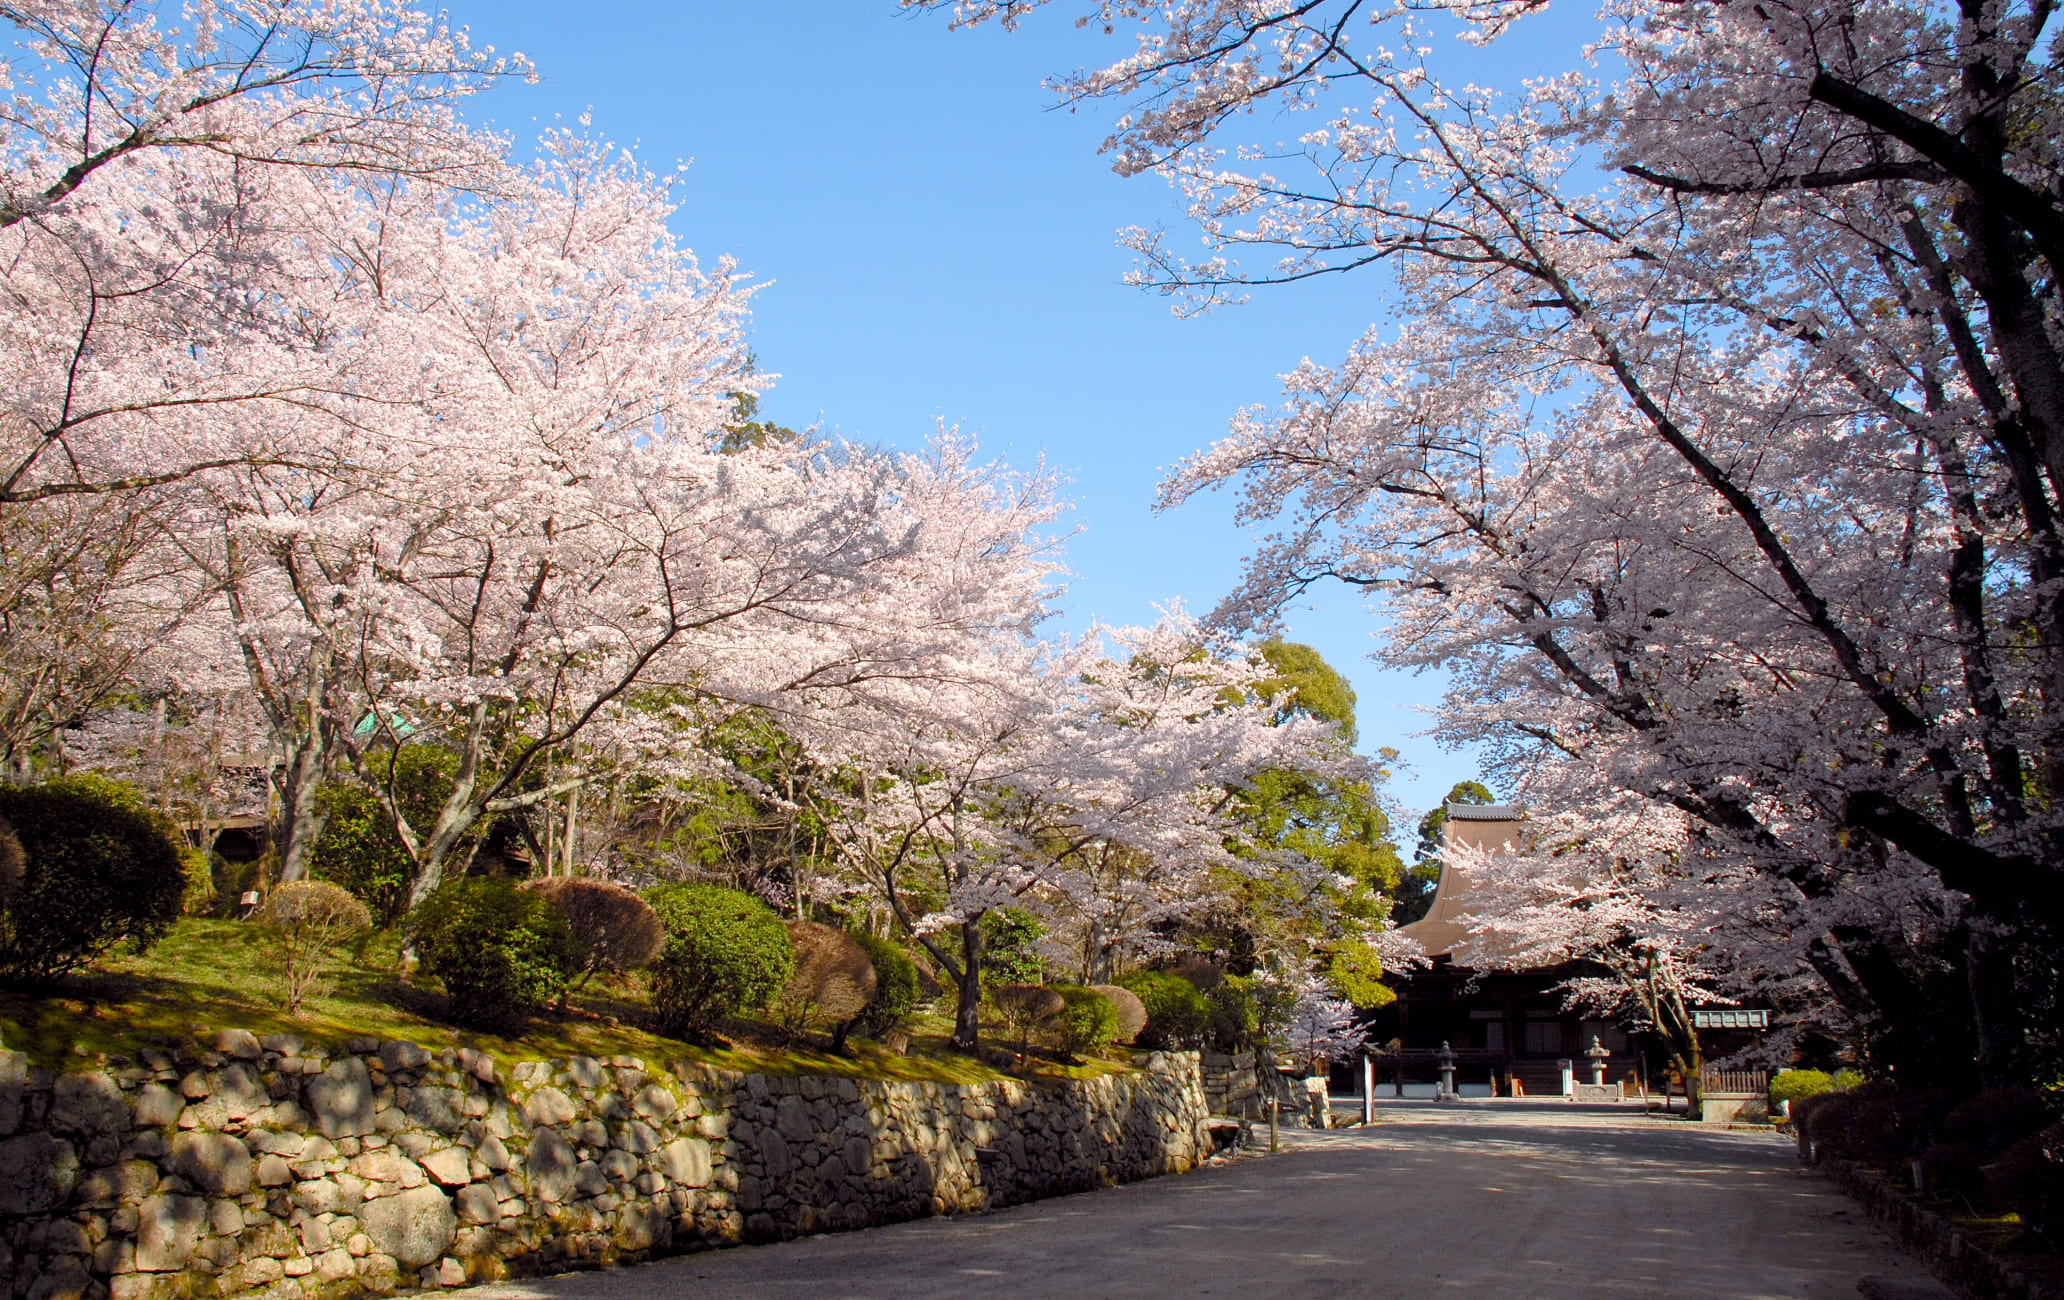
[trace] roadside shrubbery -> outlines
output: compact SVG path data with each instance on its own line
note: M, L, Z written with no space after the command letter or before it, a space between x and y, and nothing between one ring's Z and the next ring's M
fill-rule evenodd
M1094 985L1089 987L1103 995L1112 1006L1116 1022L1112 1042L1133 1043L1146 1025L1148 1017L1145 1005L1139 997L1130 990L1118 985Z
M794 970L769 1005L775 1022L791 1035L815 1028L842 1025L857 1017L870 1003L877 979L869 953L849 936L829 926L807 921L785 922L794 956Z
M86 964L125 940L143 949L163 935L180 913L189 884L190 858L171 825L147 809L133 789L101 778L80 775L32 787L0 786L0 816L11 825L19 850L20 872L0 880L0 980L31 985L46 984Z
M565 918L544 897L497 878L467 878L445 882L406 916L405 930L420 959L424 973L440 981L446 992L451 1019L459 1023L482 1027L500 1027L556 999L581 963L581 954Z
M1825 1094L1833 1090L1833 1079L1827 1072L1815 1069L1792 1069L1779 1071L1771 1078L1768 1089L1768 1098L1772 1112L1776 1113L1785 1102L1795 1105L1807 1098Z
M666 945L651 967L654 1014L664 1032L693 1041L705 1040L722 1018L760 1008L788 979L794 968L794 956L787 929L767 905L740 891L709 884L671 884L652 889L645 896L668 934Z

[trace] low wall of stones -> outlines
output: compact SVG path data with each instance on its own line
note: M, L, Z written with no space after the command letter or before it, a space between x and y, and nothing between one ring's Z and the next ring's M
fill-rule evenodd
M155 1300L262 1295L279 1300L324 1300L600 1265L713 1246L976 1210L1190 1169L1210 1148L1196 1054L1153 1054L1141 1070L1087 1081L950 1085L744 1075L682 1064L660 1069L627 1057L519 1063L504 1077L488 1055L358 1040L333 1053L295 1039L225 1031L209 1050L54 1076L0 1051L0 1296L33 1300Z
M1986 1300L2058 1300L2056 1293L1975 1242L1951 1221L1920 1204L1881 1175L1826 1154L1815 1159L1803 1135L1799 1136L1801 1159L1817 1165L1906 1248L1918 1255L1935 1275L1961 1295Z

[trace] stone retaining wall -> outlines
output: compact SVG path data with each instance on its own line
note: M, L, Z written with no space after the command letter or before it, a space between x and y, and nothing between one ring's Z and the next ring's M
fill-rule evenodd
M0 1053L0 1295L32 1300L139 1300L248 1295L307 1300L476 1281L984 1208L1189 1169L1210 1147L1196 1054L1153 1054L1142 1070L1086 1082L949 1085L743 1075L682 1064L660 1070L628 1057L519 1063L505 1080L487 1055L358 1040L333 1053L291 1038L225 1031L207 1053L150 1053L136 1066L60 1076L28 1068L21 1053Z
M1241 1116L1265 1112L1267 1103L1256 1067L1256 1053L1250 1050L1242 1053L1224 1054L1206 1051L1199 1057L1204 1095L1211 1114L1226 1116Z
M1970 1239L1952 1221L1922 1205L1881 1175L1827 1154L1815 1157L1802 1133L1799 1137L1802 1159L1818 1166L1902 1244L1920 1257L1932 1273L1963 1296L1993 1300L2057 1300L2057 1294Z

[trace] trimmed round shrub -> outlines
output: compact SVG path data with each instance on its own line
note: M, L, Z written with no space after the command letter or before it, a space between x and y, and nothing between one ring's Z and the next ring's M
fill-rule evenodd
M2017 1211L2027 1232L2046 1248L2055 1250L2064 1240L2064 1122L2056 1123L2016 1143L1984 1171L1994 1197Z
M846 934L832 927L808 921L789 921L785 923L794 955L794 970L770 1004L776 1021L791 1032L847 1023L863 1011L871 999L876 982L873 964L864 948Z
M405 932L418 953L424 972L439 981L446 991L451 1019L463 1024L486 1027L500 1026L557 998L580 964L580 953L565 919L545 898L500 879L475 877L445 881L404 918Z
M1144 1003L1130 990L1118 985L1094 985L1089 987L1104 996L1113 1008L1116 1021L1112 1042L1133 1043L1146 1025L1148 1016Z
M1795 1105L1806 1098L1829 1093L1833 1088L1832 1076L1823 1071L1812 1069L1790 1069L1777 1072L1770 1080L1768 1088L1768 1099L1773 1112L1783 1103L1789 1102Z
M668 934L667 944L651 967L654 1010L663 1031L692 1041L705 1038L722 1018L760 1009L786 982L794 969L794 954L787 929L768 906L742 891L711 884L669 884L644 894Z
M1947 1114L1941 1127L1943 1141L1968 1145L1982 1158L1989 1159L2048 1126L2057 1117L2041 1092L2025 1087L1986 1089L1954 1106Z
M175 828L147 808L133 789L102 778L78 775L34 787L0 787L0 815L11 825L21 853L20 876L0 903L0 979L34 986L46 984L90 962L125 940L142 950L162 936L180 914L188 882L188 864Z
M875 975L874 989L869 1001L859 1014L838 1029L836 1046L842 1048L847 1035L856 1032L868 1038L878 1038L901 1027L913 1013L921 998L921 985L916 965L898 944L866 933L854 933L850 937L867 954Z
M271 935L274 958L281 970L283 1002L289 1014L297 1014L305 998L319 991L322 963L338 947L371 928L371 914L364 904L342 888L324 881L299 881L278 885L265 900L256 917Z
M1095 989L1075 986L1056 986L1051 990L1063 1000L1063 1009L1052 1019L1052 1031L1056 1047L1071 1057L1077 1058L1099 1051L1110 1043L1119 1026L1118 1014L1109 999Z
M988 999L1006 1036L1017 1041L1021 1056L1028 1047L1033 1036L1048 1029L1066 1008L1066 1002L1057 992L1044 986L1029 984L1007 984L991 988Z
M1900 1163L1919 1153L1926 1128L1928 1098L1900 1093L1889 1084L1875 1083L1848 1090L1832 1092L1816 1103L1802 1122L1815 1149L1855 1163L1882 1167Z
M1136 971L1121 977L1117 983L1135 994L1145 1006L1148 1021L1136 1040L1142 1046L1159 1049L1192 1047L1202 1038L1210 1019L1210 1005L1193 984L1177 975L1154 971Z
M667 935L652 907L633 891L608 881L563 876L538 878L526 882L520 887L547 900L564 918L580 957L571 987L577 987L599 972L620 974L645 967L654 960L665 945Z

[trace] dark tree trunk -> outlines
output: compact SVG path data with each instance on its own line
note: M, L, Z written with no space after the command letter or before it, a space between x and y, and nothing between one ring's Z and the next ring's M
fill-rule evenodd
M982 949L982 938L978 913L966 919L962 926L962 972L957 1003L955 1031L949 1044L954 1050L971 1053L977 1049L979 1034L980 992Z

